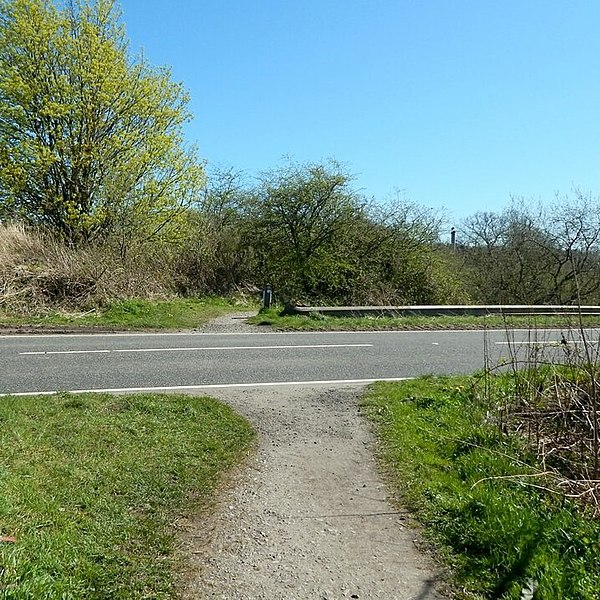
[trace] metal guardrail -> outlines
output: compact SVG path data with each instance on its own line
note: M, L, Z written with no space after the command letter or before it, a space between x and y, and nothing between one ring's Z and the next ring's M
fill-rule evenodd
M385 316L399 317L404 316L453 316L466 315L475 316L498 315L575 315L579 314L590 315L600 315L600 306L587 306L531 305L434 305L411 306L357 306L329 307L317 306L309 307L286 304L283 313L287 315L295 315L320 314L325 316L346 317Z

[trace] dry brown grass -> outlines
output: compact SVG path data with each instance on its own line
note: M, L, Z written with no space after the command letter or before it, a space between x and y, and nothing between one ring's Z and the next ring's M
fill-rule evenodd
M577 377L570 377L562 373L538 382L536 391L527 398L521 395L507 408L505 425L524 436L536 453L545 473L554 472L553 480L565 494L595 508L596 513L600 507L600 474L598 470L598 451L597 404L594 400L594 385L586 373L582 373Z
M58 307L69 309L86 309L103 305L113 300L133 297L142 298L167 298L173 294L172 272L169 268L169 257L162 251L145 247L125 258L120 257L118 251L109 245L73 249L67 246L48 233L26 227L20 224L0 224L0 310L11 313L28 314Z
M548 487L592 509L593 514L600 515L600 344L591 339L591 331L576 327L562 334L562 342L558 344L543 343L530 345L524 357L517 359L517 351L513 347L511 359L513 390L505 396L500 406L500 425L502 430L516 433L527 441L527 446L536 454ZM543 333L530 331L530 338L545 342Z

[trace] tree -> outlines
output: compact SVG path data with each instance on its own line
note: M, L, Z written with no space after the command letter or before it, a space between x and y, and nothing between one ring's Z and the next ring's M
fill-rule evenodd
M187 108L188 98L181 85L172 82L168 69L151 67L143 57L132 58L114 0L71 0L57 7L51 0L0 0L0 218L12 218L46 226L59 233L71 244L79 244L117 234L121 238L123 251L134 233L145 239L164 234L173 220L194 197L202 184L203 172L194 150L183 147L182 125L190 118Z
M247 209L247 237L257 258L259 272L264 279L275 285L277 289L296 299L332 298L340 295L339 287L344 285L347 257L343 254L341 241L350 222L359 207L359 198L349 187L350 177L336 160L325 163L298 164L290 161L282 168L264 172L250 198Z
M207 172L207 182L196 203L187 213L187 232L186 239L180 250L177 266L179 289L185 293L230 293L235 290L261 282L252 280L256 270L253 262L253 254L245 235L244 208L247 203L248 191L242 173L231 168L213 167Z
M492 304L531 304L542 303L547 293L548 285L543 246L544 231L540 227L542 221L540 212L535 213L528 207L513 202L512 206L500 213L479 212L464 220L461 228L464 258L468 267L468 281L473 287L473 296L480 301Z
M600 298L600 206L597 200L575 190L576 199L558 198L553 204L535 205L513 201L512 205L500 213L477 213L464 221L462 228L464 245L461 253L466 266L466 278L474 288L474 296L480 301L496 304L574 304L580 302L597 302Z
M546 218L548 232L547 236L552 242L545 246L549 273L555 301L560 304L567 304L591 302L598 302L600 289L600 203L590 195L574 189L575 199L557 198L555 203L549 207Z
M408 202L398 201L382 204L367 200L351 187L352 177L335 159L324 163L298 164L290 161L282 168L263 173L256 188L250 194L244 217L246 232L243 240L252 249L261 283L271 282L277 291L297 301L347 303L412 303L438 300L433 243L437 238L437 222L432 215Z

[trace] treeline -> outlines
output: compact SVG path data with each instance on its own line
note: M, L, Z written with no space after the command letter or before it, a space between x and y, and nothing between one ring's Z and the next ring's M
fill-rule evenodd
M460 283L449 266L453 257L441 251L438 241L440 223L432 212L403 201L380 204L364 198L351 187L351 176L335 161L300 165L291 161L248 182L232 169L213 173L194 203L177 211L176 218L164 224L159 235L145 236L129 230L126 236L117 226L92 240L75 239L22 213L20 221L6 221L0 229L0 276L4 283L4 303L93 305L124 296L229 294L239 292L255 292L269 282L279 298L308 303L383 304L433 303L463 300Z
M501 212L480 212L468 218L461 224L455 251L466 293L474 302L496 304L600 304L600 200L575 189L571 197L558 197L549 203L514 201Z
M23 310L50 305L94 306L122 297L254 293L269 282L281 299L313 304L544 303L598 302L600 283L597 239L600 231L598 201L579 192L546 208L514 203L502 213L479 213L457 225L458 237L455 245L439 241L448 228L441 215L400 198L380 203L355 190L351 173L335 160L304 164L289 160L252 178L229 169L209 169L184 142L183 126L190 118L186 90L172 80L168 69L156 68L130 51L120 15L113 0L0 0L0 307Z
M230 169L213 172L195 202L177 212L177 218L166 223L159 236L125 235L118 228L107 230L101 238L76 243L51 227L25 218L17 222L5 222L0 228L0 306L24 308L58 304L87 307L126 297L255 293L269 282L280 298L308 304L445 304L468 303L501 304L600 304L600 202L576 191L574 197L537 205L515 202L501 212L478 212L457 225L455 244L448 242L448 227L436 213L405 201L378 203L353 190L351 176L335 161L325 163L301 164L290 162L250 180Z
M281 297L307 303L324 302L356 304L369 303L426 303L459 298L454 293L460 288L453 279L443 254L436 248L440 224L432 212L407 202L398 201L382 204L367 199L352 188L352 178L335 160L325 163L303 164L287 162L283 167L263 173L249 184L231 170L214 173L200 203L188 213L192 224L182 257L181 271L189 293L228 292L240 287L256 287L270 283Z
M381 203L367 199L352 188L352 177L337 162L303 165L292 163L261 175L253 185L244 186L243 178L232 171L214 173L194 216L196 228L185 260L187 280L200 291L228 292L242 285L258 286L270 281L282 295L306 303L367 304L600 304L600 200L578 190L547 203L514 199L501 212L478 212L457 224L454 244L448 242L449 228L442 215L401 199Z

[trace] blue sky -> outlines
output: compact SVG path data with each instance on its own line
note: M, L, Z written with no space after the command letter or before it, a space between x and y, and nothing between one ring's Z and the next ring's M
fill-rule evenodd
M335 158L356 175L355 188L384 201L400 189L406 198L436 210L444 208L451 224L479 210L501 210L512 196L553 201L556 193L567 194L575 187L600 196L600 3L596 0L295 0L120 0L132 51L143 50L150 63L170 66L175 80L182 82L190 94L194 120L186 129L187 138L209 163L234 167L251 175L278 166L286 154L301 162Z

